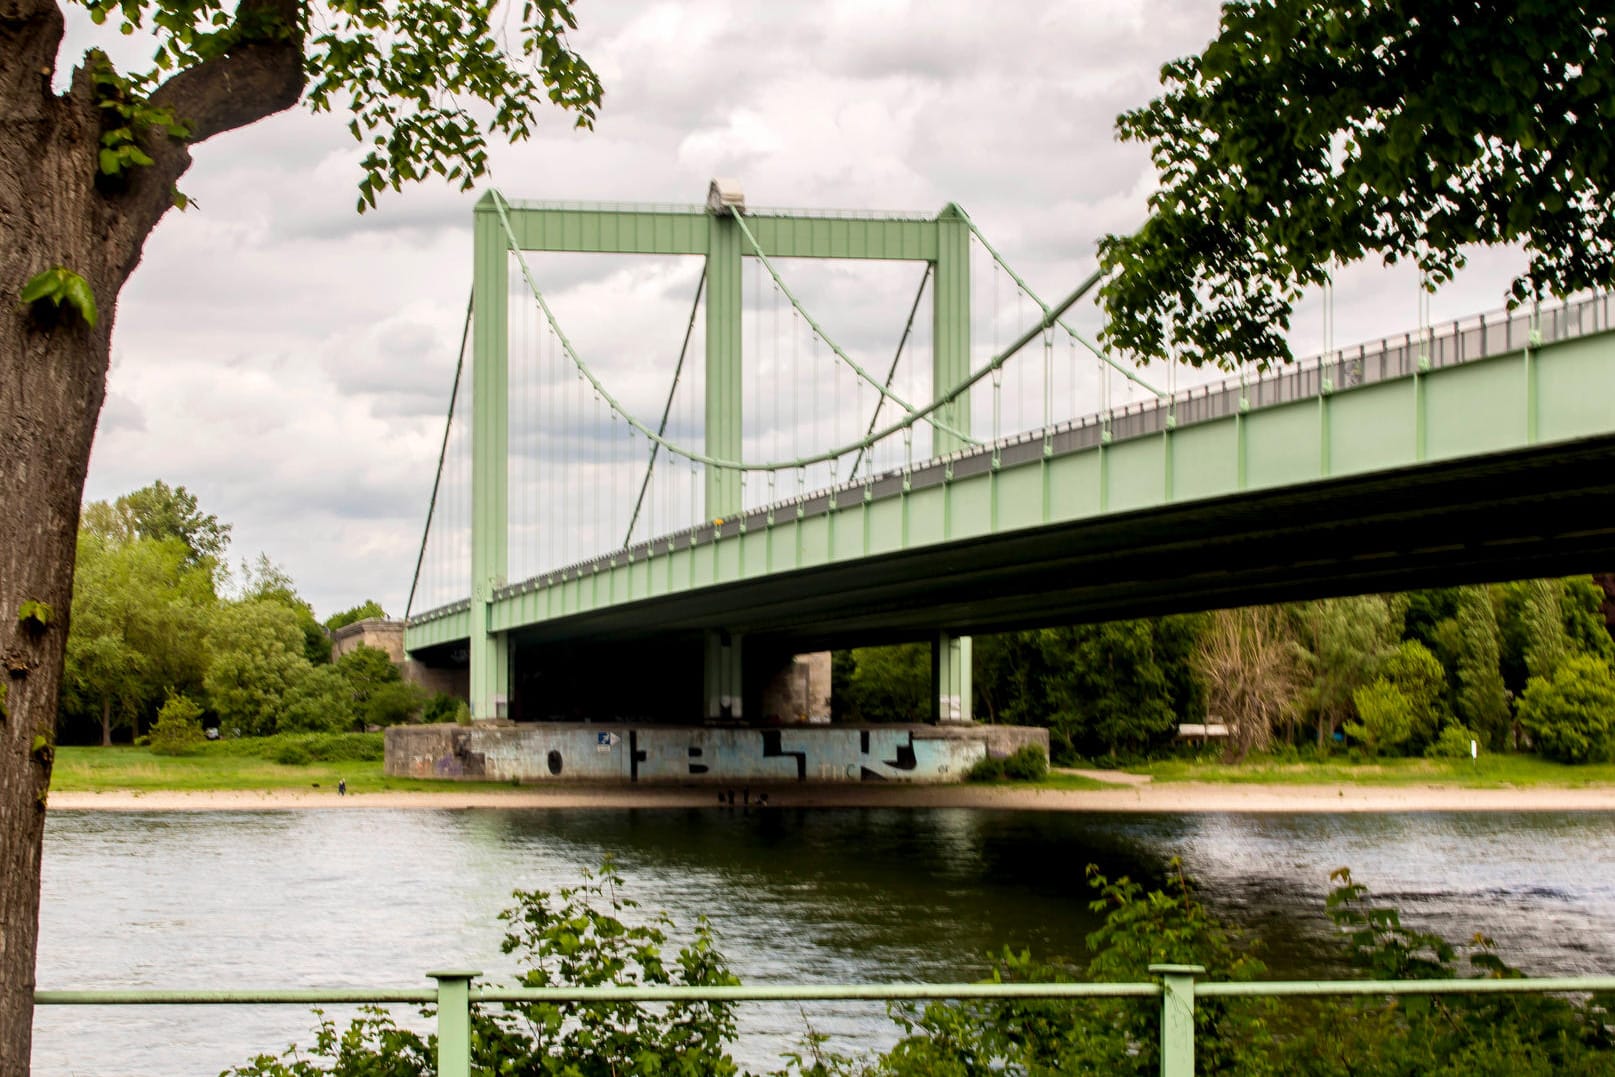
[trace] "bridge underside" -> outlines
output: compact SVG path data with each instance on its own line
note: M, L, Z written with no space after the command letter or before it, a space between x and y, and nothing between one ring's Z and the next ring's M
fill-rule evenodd
M1615 563L1615 438L1603 438L1517 453L1470 459L1112 516L780 574L638 602L541 623L512 633L517 648L653 640L664 649L694 648L706 629L724 629L783 652L930 638L938 625L974 633L1339 595L1607 570Z

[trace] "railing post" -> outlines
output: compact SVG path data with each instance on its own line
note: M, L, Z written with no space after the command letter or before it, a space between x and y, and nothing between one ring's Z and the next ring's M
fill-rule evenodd
M481 971L469 970L439 970L426 974L437 981L438 1003L438 1077L470 1077L470 983Z
M1205 967L1197 965L1151 964L1148 971L1161 977L1163 988L1162 1003L1160 1077L1194 1077L1194 977L1205 972Z

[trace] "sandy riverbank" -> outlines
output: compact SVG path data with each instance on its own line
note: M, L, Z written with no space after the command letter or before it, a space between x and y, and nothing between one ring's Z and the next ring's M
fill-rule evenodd
M766 787L770 808L958 807L1038 811L1219 812L1367 812L1568 810L1615 811L1615 787L1474 789L1453 785L1381 786L1359 785L1276 785L1176 782L1119 784L1096 790L1048 790L996 786L788 785ZM55 792L48 802L53 811L246 811L324 809L583 809L719 807L716 787L557 785L536 787L477 787L441 792L353 791L341 798L333 790L157 791ZM752 787L754 799L765 787Z

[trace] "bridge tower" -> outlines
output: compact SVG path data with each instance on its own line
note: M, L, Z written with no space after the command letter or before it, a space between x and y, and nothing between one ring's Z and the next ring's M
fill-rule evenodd
M496 592L508 583L509 253L518 246L523 251L702 256L706 262L705 453L716 460L742 460L744 430L742 292L744 259L797 257L926 261L932 269L933 393L960 384L971 373L970 224L962 209L950 203L934 218L767 214L749 218L749 229L736 218L746 214L744 195L733 181L713 180L705 210L506 203L490 191L475 208L473 267L473 368L471 380L471 593L469 607L470 706L474 720L494 720L508 716L512 679L510 634L494 630L489 614ZM741 718L743 634L715 629L706 634L703 699L707 719ZM933 716L940 720L970 720L970 640L941 631L933 641ZM709 522L742 510L741 473L733 469L707 468L703 507ZM964 393L938 410L932 446L939 457L963 448L970 433L969 396Z

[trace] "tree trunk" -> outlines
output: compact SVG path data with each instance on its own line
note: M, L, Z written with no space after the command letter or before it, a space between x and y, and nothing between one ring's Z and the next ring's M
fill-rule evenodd
M95 182L100 120L87 71L77 71L67 95L50 94L50 69L63 28L56 5L32 0L0 0L0 485L6 509L0 512L0 670L6 690L0 714L0 1075L29 1073L42 839L68 622L80 502L92 441L105 389L115 298L139 254L127 224L120 226ZM70 269L87 280L100 308L94 328L76 313L46 303L24 306L17 297L29 278L58 265ZM20 608L32 601L49 610L44 621L19 619ZM137 213L131 226L149 233L150 225Z
M155 225L173 204L176 183L191 164L189 146L293 106L304 84L297 0L240 0L241 37L226 53L177 72L151 96L189 125L188 143L142 129L136 135L153 162L114 178L98 173L101 126L121 122L99 102L92 64L105 61L93 53L74 71L68 91L59 95L51 87L65 23L55 0L0 0L0 492L0 682L7 691L0 699L0 1076L25 1077L30 1067L41 848L69 613L79 511L94 433L105 391L116 300ZM18 297L30 278L57 266L72 270L88 282L98 307L96 324L44 301L25 307ZM51 613L45 622L18 619L26 602L43 603Z
M101 747L110 747L112 743L111 736L111 701L110 696L103 696L101 715L101 728L102 732Z
M7 508L0 515L0 652L6 681L5 716L0 721L0 1074L26 1074L29 1070L42 836L69 611L79 509L92 438L103 399L115 295L123 279L109 268L99 237L85 234L83 196L87 185L65 177L94 158L99 133L86 121L37 140L19 137L25 125L9 119L0 126L0 485ZM100 302L100 317L94 330L73 314L41 318L15 299L23 284L36 273L61 264L87 278ZM49 608L47 623L19 621L19 607L32 600Z

